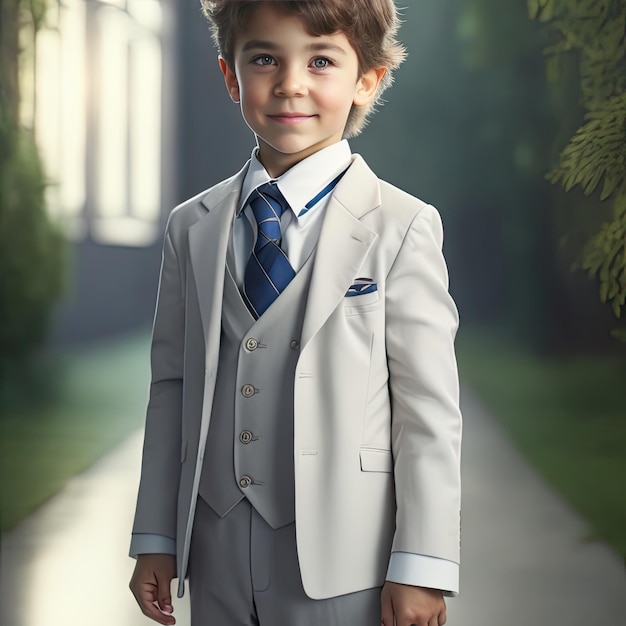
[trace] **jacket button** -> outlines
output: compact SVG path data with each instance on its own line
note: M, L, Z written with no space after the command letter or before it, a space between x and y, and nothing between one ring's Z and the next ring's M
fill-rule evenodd
M298 349L300 344L299 343L297 340L292 340L290 344L291 349L295 350Z
M248 444L252 441L253 435L250 431L245 430L241 432L239 438L241 442L242 443L247 445Z
M245 345L248 351L253 351L257 349L259 344L258 345L258 340L254 338L248 338Z
M249 487L252 483L252 479L248 476L244 475L239 479L239 483L240 487L244 488L244 489Z
M248 398L252 397L255 393L255 389L253 385L247 384L242 386L241 391L242 395L247 398Z

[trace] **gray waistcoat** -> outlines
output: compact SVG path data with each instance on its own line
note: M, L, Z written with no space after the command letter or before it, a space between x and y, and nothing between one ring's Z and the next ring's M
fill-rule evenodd
M295 520L293 434L293 400L295 368L299 354L299 345L313 262L312 255L285 290L257 321L249 311L229 270L225 274L225 281L219 366L210 424L199 490L200 495L222 518L245 496L270 526L278 528Z

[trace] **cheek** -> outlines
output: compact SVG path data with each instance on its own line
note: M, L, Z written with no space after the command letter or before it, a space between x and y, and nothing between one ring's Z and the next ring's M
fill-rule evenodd
M252 112L257 108L263 105L265 102L264 92L253 84L245 84L240 86L240 94L242 106L245 110Z
M354 91L345 91L347 90L338 89L328 94L325 98L323 104L327 109L343 116L348 114L352 107L354 95Z

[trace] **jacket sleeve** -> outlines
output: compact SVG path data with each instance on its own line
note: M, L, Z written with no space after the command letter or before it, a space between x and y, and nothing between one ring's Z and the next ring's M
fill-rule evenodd
M171 233L172 217L170 217L164 240L161 270L152 338L151 357L151 384L147 412L140 483L133 531L134 535L159 535L174 540L176 536L176 521L180 466L184 339L184 290L180 264Z
M439 213L431 206L425 205L416 216L408 230L386 280L386 340L392 415L391 432L397 507L395 532L392 551L424 555L459 563L460 523L460 464L461 418L459 407L459 388L454 343L458 322L457 310L448 292L448 275L442 252L443 233Z

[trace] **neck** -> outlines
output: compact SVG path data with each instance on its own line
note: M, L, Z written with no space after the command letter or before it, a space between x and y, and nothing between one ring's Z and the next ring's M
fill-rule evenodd
M260 149L257 156L259 160L269 174L271 178L275 179L279 177L303 159L294 157L293 155L284 155L284 158L276 158L268 159L263 155L263 151Z

